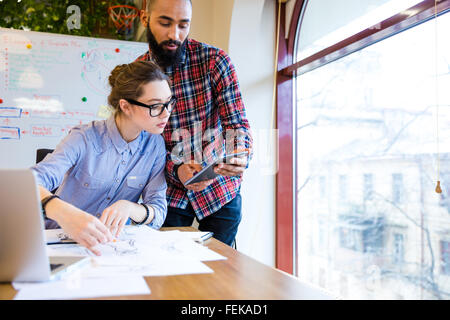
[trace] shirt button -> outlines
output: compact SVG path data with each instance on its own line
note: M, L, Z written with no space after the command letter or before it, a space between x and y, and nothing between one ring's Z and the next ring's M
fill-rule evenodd
M87 187L90 185L87 183L85 183L84 186Z
M111 200L111 198L109 197L107 197L107 200Z
M127 163L124 161L120 162L124 165Z
M118 179L116 179L117 184L120 180Z
M144 184L139 184L139 187L142 187L143 185Z

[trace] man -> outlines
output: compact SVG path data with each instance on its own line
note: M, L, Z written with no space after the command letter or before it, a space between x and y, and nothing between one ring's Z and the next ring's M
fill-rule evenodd
M163 134L168 154L166 168L168 212L164 226L190 226L195 216L199 222L199 229L203 231L212 231L217 239L231 246L234 242L241 216L241 203L240 188L243 172L248 166L249 157L235 158L228 162L219 164L214 170L220 175L215 179L188 185L183 184L206 164L221 159L224 155L245 150L251 150L252 140L235 70L227 54L222 50L188 38L192 15L192 5L190 0L152 0L147 3L147 9L141 11L141 22L146 29L149 46L149 51L137 60L155 60L172 80L172 90L177 102Z

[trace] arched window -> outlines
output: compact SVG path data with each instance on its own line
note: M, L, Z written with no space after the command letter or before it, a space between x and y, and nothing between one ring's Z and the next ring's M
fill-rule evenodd
M450 278L447 271L450 262L442 244L450 241L450 93L450 42L447 37L450 26L450 1L390 0L340 1L324 0L297 1L287 44L279 60L286 63L279 68L278 103L279 125L287 121L286 109L290 108L292 158L280 152L280 168L292 161L292 225L277 224L277 239L281 242L283 230L291 231L291 260L287 260L288 252L278 246L279 268L292 268L293 273L302 279L320 286L345 298L358 299L450 299ZM277 221L286 221L289 213L277 211ZM290 88L291 104L280 104ZM280 151L287 147L280 128ZM440 180L443 193L435 193L436 180ZM280 170L278 180L287 179Z

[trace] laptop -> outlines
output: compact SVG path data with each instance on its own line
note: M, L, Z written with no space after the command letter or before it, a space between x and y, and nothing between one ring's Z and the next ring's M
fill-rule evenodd
M88 257L48 257L46 250L46 241L38 187L32 169L0 169L0 282L22 281L27 282L37 282L60 279L69 273L89 263Z

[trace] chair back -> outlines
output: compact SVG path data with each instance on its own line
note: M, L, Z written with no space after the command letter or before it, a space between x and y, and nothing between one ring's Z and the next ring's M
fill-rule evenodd
M36 163L38 163L42 161L44 159L47 154L52 153L54 149L37 149L36 156Z

